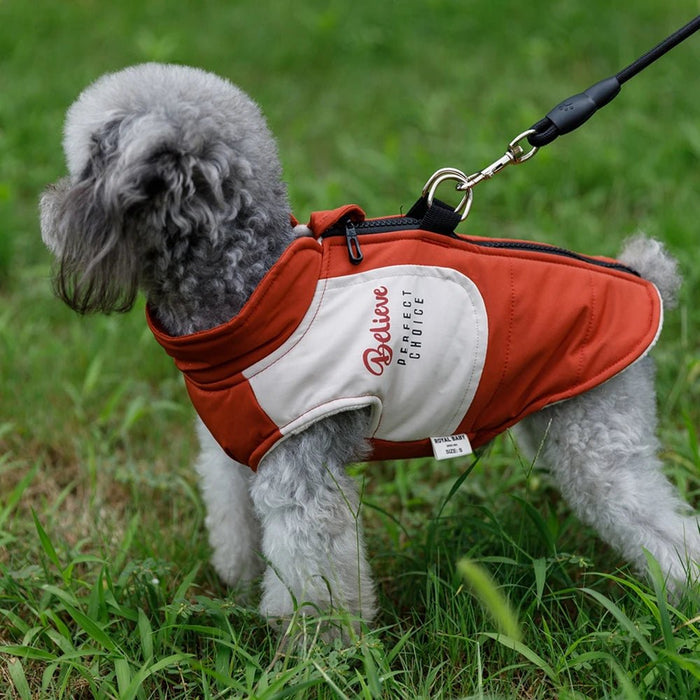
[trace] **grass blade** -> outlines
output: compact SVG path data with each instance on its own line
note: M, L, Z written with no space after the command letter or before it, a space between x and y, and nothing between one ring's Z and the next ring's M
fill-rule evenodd
M65 604L65 609L84 632L100 645L109 651L114 652L118 652L118 646L100 626L80 610L69 605Z
M124 658L119 658L114 660L114 666L118 690L119 690L119 698L126 698L127 696L128 689L133 679L132 677L131 670L128 660Z
M154 663L149 659L136 674L132 677L131 681L125 691L120 693L120 700L133 700L146 679L155 674L164 668L178 664L183 664L183 661L188 661L192 657L185 653L175 653L157 661Z
M139 635L141 650L143 657L147 659L153 657L153 634L151 625L145 613L140 609L138 609L138 623L137 623Z
M59 598L62 602L65 610L79 627L83 631L92 639L99 644L105 649L111 652L119 652L118 646L109 636L99 624L79 609L77 600L67 592L60 589L54 586L45 586L46 590Z
M549 679L558 684L559 678L555 670L543 659L534 651L520 641L501 634L489 633L485 632L481 635L490 638L496 641L506 647L515 651L528 660L548 677Z
M35 511L32 508L32 514L36 530L43 550L46 556L54 565L63 576L63 568L53 545L50 539L39 521Z
M580 590L595 600L615 617L622 626L637 642L651 661L656 662L658 657L652 646L649 642L642 634L637 627L624 613L621 609L606 597L600 593L591 589L583 588Z
M11 680L21 700L31 700L31 692L24 671L22 664L19 658L12 658L7 661L6 666Z
M609 662L618 681L621 692L620 697L626 700L642 700L635 686L623 668L612 658L610 658Z
M646 550L644 552L655 593L657 605L655 609L661 629L666 649L670 654L675 654L676 650L676 644L669 614L666 590L664 576L658 563L651 553Z
M547 572L547 560L543 558L538 558L533 561L533 568L535 576L536 590L536 597L538 606L542 604Z
M499 630L508 637L519 642L523 638L517 617L506 597L502 595L497 585L485 568L467 559L462 559L457 566L459 572L468 583L474 593L486 611L490 614Z
M6 654L17 657L24 658L31 660L48 661L52 661L56 659L55 655L48 651L29 646L21 645L2 645L0 648L0 653Z

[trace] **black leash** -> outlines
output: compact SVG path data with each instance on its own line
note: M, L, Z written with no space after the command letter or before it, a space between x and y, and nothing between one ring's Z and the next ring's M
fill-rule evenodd
M597 110L610 102L620 91L622 85L694 33L700 29L700 14L690 22L615 75L595 84L583 92L568 98L557 105L546 116L531 127L534 133L528 134L527 139L532 147L541 147L550 143L559 136L571 132L589 119Z
M587 121L596 111L610 102L620 91L622 85L687 38L700 29L700 14L691 21L618 73L593 85L583 92L568 98L560 103L529 129L515 137L509 144L505 154L486 168L468 176L456 168L443 168L434 173L423 188L422 196L428 207L432 208L437 187L449 180L458 182L456 189L465 194L454 211L462 221L467 218L473 201L473 188L480 182L490 178L508 165L522 163L533 157L539 148L550 143L560 136L574 130ZM521 144L526 139L532 148L527 153Z

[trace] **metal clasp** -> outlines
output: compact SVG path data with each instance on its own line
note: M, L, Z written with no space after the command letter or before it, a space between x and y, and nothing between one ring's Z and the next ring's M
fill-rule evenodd
M473 192L471 188L465 186L468 182L468 176L457 168L443 168L436 171L429 179L426 183L422 191L422 196L426 198L428 206L432 206L436 192L439 186L447 181L452 180L457 182L456 190L466 192L459 204L455 208L455 212L461 215L460 221L463 221L468 216L473 200Z
M422 195L426 198L428 206L432 206L437 188L446 181L451 180L458 182L455 189L466 194L455 208L455 212L460 214L460 221L464 221L469 214L473 201L473 188L482 181L489 179L509 165L518 164L525 162L534 156L539 148L533 146L527 153L521 145L522 141L535 132L533 128L518 135L509 143L505 154L500 158L482 170L468 176L456 168L444 168L437 171L430 177L423 188Z

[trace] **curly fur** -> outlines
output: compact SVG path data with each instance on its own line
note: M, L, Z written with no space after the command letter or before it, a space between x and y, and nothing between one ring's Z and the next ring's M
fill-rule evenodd
M162 326L171 334L183 334L215 326L235 315L262 277L292 239L288 200L275 145L255 103L225 80L196 69L148 64L103 77L82 94L68 112L64 140L70 176L47 190L42 198L42 236L60 260L55 278L57 293L79 313L129 310L139 287L145 290Z
M141 288L154 314L166 332L176 336L210 328L232 318L295 235L305 235L304 226L293 229L275 144L256 105L231 83L198 69L149 63L103 77L87 89L68 111L64 143L70 175L46 190L41 201L42 236L57 258L55 284L58 295L79 312L127 310ZM215 567L229 585L245 588L263 572L262 612L272 621L289 618L296 608L310 614L341 608L370 621L377 606L361 532L358 487L345 473L345 464L365 456L369 414L361 411L336 415L283 442L266 457L255 474L226 457L203 425L198 425L202 453L197 461ZM674 586L696 576L700 550L698 524L661 472L654 435L656 424L652 363L644 359L609 382L575 399L552 406L520 423L517 431L524 445L542 456L575 512L640 569L645 569L644 548L656 557ZM655 282L668 306L674 301L680 282L675 263L659 243L639 236L628 243L620 259Z

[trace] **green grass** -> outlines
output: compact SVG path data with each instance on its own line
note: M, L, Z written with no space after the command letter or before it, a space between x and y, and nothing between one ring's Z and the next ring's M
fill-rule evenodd
M542 474L523 463L507 434L494 443L464 480L471 463L400 462L357 467L365 483L364 519L382 607L376 626L344 645L316 644L314 627L299 624L281 644L255 612L255 601L237 602L211 570L192 461L195 454L190 408L171 362L149 337L141 307L123 317L78 318L51 296L49 258L40 241L36 202L42 187L64 174L60 142L63 113L82 88L101 73L143 60L167 60L198 65L229 77L257 98L277 134L295 213L303 221L310 211L357 201L373 217L407 210L434 169L450 165L474 172L501 155L507 142L565 97L618 70L697 13L697 1L629 3L459 0L232 2L0 0L0 696L11 698L696 698L700 691L700 595L695 591L671 605L659 580L643 584L569 512ZM657 352L661 434L668 472L689 502L700 509L700 270L699 266L700 94L696 84L700 37L695 37L624 87L620 96L578 132L562 138L527 163L479 186L466 232L549 241L589 253L614 254L623 238L639 228L663 239L680 259L686 280L679 310L670 314Z

